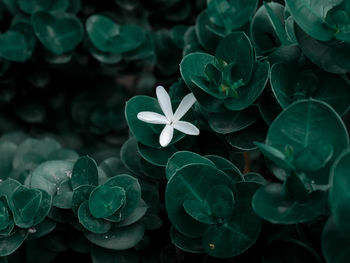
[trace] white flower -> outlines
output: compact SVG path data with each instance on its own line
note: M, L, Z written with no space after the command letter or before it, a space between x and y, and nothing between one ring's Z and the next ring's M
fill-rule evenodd
M140 112L138 113L137 118L142 121L153 124L166 124L160 135L159 142L162 147L166 147L171 141L173 137L174 129L189 135L199 135L199 129L191 123L184 121L179 121L183 117L196 101L195 97L192 93L188 94L183 98L174 114L173 112L170 98L163 86L158 86L156 89L156 93L159 104L164 114L162 115L158 113L146 111Z

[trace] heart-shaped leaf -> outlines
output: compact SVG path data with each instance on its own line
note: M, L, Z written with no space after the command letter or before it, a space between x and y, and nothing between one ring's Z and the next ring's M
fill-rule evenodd
M121 54L133 50L134 50L144 43L146 39L144 33L138 25L133 25L129 24L127 25L121 26L113 21L109 18L105 16L101 15L93 15L88 18L86 22L86 28L89 38L96 48L103 52L111 53L116 54Z
M84 29L81 21L74 16L65 14L64 16L54 15L41 11L34 13L31 19L34 30L37 36L43 45L49 50L56 55L61 55L69 52L75 49L80 43L84 35Z

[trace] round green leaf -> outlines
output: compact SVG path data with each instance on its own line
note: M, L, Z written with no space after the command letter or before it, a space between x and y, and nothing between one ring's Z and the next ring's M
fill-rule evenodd
M129 24L127 25L121 26L109 18L105 16L101 15L93 15L88 18L86 22L86 28L89 38L96 48L103 52L118 54L124 53L135 49L142 45L142 44L146 39L145 35L141 28L136 25Z
M16 154L13 160L13 168L18 169L33 169L39 164L47 160L50 153L60 148L61 148L60 144L54 140L49 138L39 139L41 140L28 138L19 144Z
M79 221L85 228L93 233L102 234L107 232L111 229L112 225L108 221L101 219L95 218L90 212L89 207L89 203L88 201L84 201L80 206L78 210L78 215Z
M170 157L166 166L166 177L168 181L179 169L180 169L184 166L190 164L206 164L215 167L215 164L211 161L204 157L198 154L188 151L178 151Z
M34 30L37 36L44 46L49 50L56 55L61 55L69 52L75 49L79 44L81 42L84 35L84 29L82 24L80 20L76 17L71 15L65 14L64 16L54 15L41 11L34 13L31 19Z
M46 191L49 195L54 196L56 193L60 183L70 177L74 162L64 161L48 161L43 163L33 170L30 181L30 186L33 188L38 188Z
M269 129L266 141L266 144L271 146L284 153L287 148L291 159L294 161L294 165L297 164L300 171L305 171L306 178L317 184L328 184L329 172L330 166L335 159L343 149L347 148L349 143L348 133L341 119L333 109L325 103L317 100L301 100L289 106L274 120ZM309 163L318 163L321 168L315 171L310 169ZM304 161L298 161L298 158L302 158ZM332 155L330 159L330 151L332 151Z
M297 69L291 65L281 63L273 64L271 71L271 83L272 89L280 105L285 108L296 100L312 98L326 102L331 106L341 115L347 112L349 107L348 102L350 99L349 83L343 76L332 74L330 74L320 70L314 69L303 71ZM332 89L328 88L332 85Z
M218 0L210 0L207 7L209 18L213 23L220 27L224 27L227 32L237 29L241 27L249 21L253 14L258 4L258 0L240 0L236 1Z
M106 185L102 185L95 188L91 193L89 199L89 209L91 214L96 218L104 218L112 215L124 204L125 200L125 192L123 188L117 187L110 187Z
M207 193L213 186L222 184L228 187L233 187L233 181L224 173L210 165L202 164L191 164L185 166L180 169L172 176L168 182L165 193L165 202L168 215L170 220L175 228L182 233L191 237L198 237L203 235L203 231L207 230L207 225L200 223L187 214L183 207L184 200L196 200L201 202L204 201Z
M5 237L0 237L0 257L4 257L10 255L19 248L26 238L28 234L28 231L26 230L17 230L9 236Z
M35 47L36 39L33 30L29 24L23 23L19 23L14 26L4 33L0 35L0 56L8 60L18 62L23 62L27 60L31 57Z
M125 204L120 210L121 216L121 220L125 219L135 210L139 203L141 199L141 188L139 183L137 179L131 176L126 174L122 174L122 175L115 176L111 178L107 181L105 183L106 186L114 187L118 187L122 188L125 192Z

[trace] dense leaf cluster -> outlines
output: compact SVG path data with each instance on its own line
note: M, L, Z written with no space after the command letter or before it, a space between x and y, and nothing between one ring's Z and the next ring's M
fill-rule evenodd
M75 0L0 0L0 262L58 262L75 259L95 262L167 263L174 262L310 262L345 263L350 261L350 152L349 148L350 68L350 0L281 0L277 1L239 0L118 0L111 1ZM162 147L158 141L165 125L142 121L137 115L142 112L166 115L159 99L153 97L153 91L158 83L168 87L172 109L177 108L186 94L192 93L196 101L181 119L199 127L199 136L189 136L176 129L167 147Z

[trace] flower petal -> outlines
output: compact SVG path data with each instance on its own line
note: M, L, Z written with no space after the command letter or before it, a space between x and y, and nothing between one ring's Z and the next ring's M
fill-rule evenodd
M168 124L169 122L166 117L158 113L146 111L142 111L144 112L140 112L137 114L137 118L142 121L149 123L156 124Z
M164 114L168 120L171 120L173 116L173 112L170 98L163 86L158 86L156 89L156 93L158 101L162 110Z
M194 93L189 93L191 94L188 94L183 98L176 111L173 117L172 121L176 122L177 121L181 119L193 105L196 101L196 99L193 94Z
M199 130L196 126L189 122L182 121L178 121L174 123L173 122L173 126L176 130L180 130L179 131L189 135L199 135L200 131Z
M170 125L166 125L162 131L160 135L160 139L159 140L160 144L162 147L166 147L171 141L173 137L173 127Z

